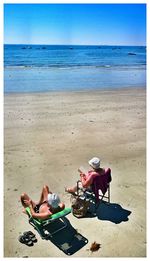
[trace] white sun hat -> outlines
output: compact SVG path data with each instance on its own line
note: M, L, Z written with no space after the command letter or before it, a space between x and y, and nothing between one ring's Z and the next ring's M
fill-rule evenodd
M93 157L92 159L88 161L89 165L93 167L95 169L99 169L100 167L100 159L96 157Z
M50 194L49 192L47 199L48 200L48 204L54 208L57 208L59 206L60 200L59 196L55 193Z

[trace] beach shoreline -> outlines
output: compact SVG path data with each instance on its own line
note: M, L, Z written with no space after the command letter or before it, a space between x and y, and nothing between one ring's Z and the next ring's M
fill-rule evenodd
M94 89L86 89L68 90L60 90L56 91L56 90L34 91L19 92L19 91L6 92L5 91L4 96L18 95L22 96L20 95L43 95L41 94L48 95L53 94L57 95L58 94L62 94L77 93L87 93L91 92L93 93L97 93L102 92L100 93L115 91L123 91L121 90L129 91L133 89L134 90L138 90L142 89L146 90L146 88L147 87L139 85L141 86L134 86L114 87L98 88L98 87Z
M117 66L106 68L91 67L87 67L81 68L74 68L70 67L66 68L43 68L39 67L29 68L24 69L20 68L11 69L5 68L4 73L4 93L11 92L23 92L42 92L51 91L55 92L60 91L74 91L87 90L89 91L112 88L126 88L126 86L131 87L140 87L146 85L146 67L144 70L140 67L126 67L121 69L121 67Z
M4 98L4 257L67 257L64 253L50 241L41 240L37 232L38 243L29 248L19 243L17 239L20 233L33 229L28 223L27 217L21 213L22 208L19 197L22 192L27 192L34 200L38 200L42 186L47 183L51 190L58 193L68 207L70 204L70 196L64 192L65 186L73 185L78 178L77 170L81 165L88 170L88 160L94 156L100 157L104 167L112 168L111 201L110 208L102 207L100 217L77 219L70 214L68 218L72 226L88 239L88 244L75 253L72 257L146 257L146 251L146 87L141 88L134 88L108 89L89 91L69 91L33 93L5 93ZM92 254L87 250L94 241L101 244L100 250ZM113 215L114 207L119 207L120 213L118 223ZM125 212L130 212L128 219L120 215Z

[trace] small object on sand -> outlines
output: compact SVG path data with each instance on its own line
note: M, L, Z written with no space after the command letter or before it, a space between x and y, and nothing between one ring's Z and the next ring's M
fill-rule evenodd
M91 244L90 251L93 252L98 251L99 250L101 245L98 243L97 244L95 240L94 243Z
M36 243L37 241L37 239L35 235L32 231L26 231L28 232L24 232L23 235L29 237L32 241L32 242Z
M19 242L28 246L33 246L33 242L32 241L28 236L22 235L21 236L20 235L18 239L19 241Z

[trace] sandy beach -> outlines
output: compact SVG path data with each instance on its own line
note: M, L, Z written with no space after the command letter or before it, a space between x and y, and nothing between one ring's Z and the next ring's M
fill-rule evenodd
M64 192L65 187L75 184L79 177L77 170L81 165L88 170L88 160L94 156L100 157L102 167L110 167L112 171L111 194L111 204L100 204L96 217L89 217L78 219L71 214L66 217L73 228L77 229L80 234L89 241L86 245L74 253L71 257L146 257L146 251L146 92L145 88L125 88L123 89L105 90L90 92L83 91L75 92L60 92L16 94L5 94L4 99L4 214L4 257L66 257L68 256L49 240L42 240L37 232L29 225L27 216L22 213L20 198L22 192L28 193L33 200L38 200L43 185L47 184L53 192L57 192L68 207L70 206L70 195ZM18 236L28 230L35 232L38 240L32 248L18 242ZM94 241L101 244L101 248L92 254L89 248ZM65 233L60 235L65 239Z

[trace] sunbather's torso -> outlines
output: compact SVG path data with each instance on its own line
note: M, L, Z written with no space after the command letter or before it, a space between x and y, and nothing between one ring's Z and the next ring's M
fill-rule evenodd
M51 215L60 211L61 209L61 207L59 207L56 209L52 209L50 205L49 207L46 201L45 201L39 205L38 204L35 208L35 212L38 213L46 213L46 212L50 214Z

